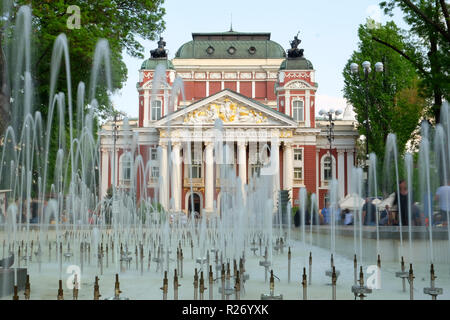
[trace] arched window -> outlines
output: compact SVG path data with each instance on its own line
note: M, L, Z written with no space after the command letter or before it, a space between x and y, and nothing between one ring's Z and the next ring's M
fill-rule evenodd
M304 121L304 105L302 100L294 100L293 103L293 119L296 121Z
M154 100L153 102L152 100L151 111L151 120L154 121L159 120L161 117L161 110L162 102L159 100Z
M130 181L131 180L132 166L132 162L131 155L128 151L127 153L123 154L120 159L120 180L122 183L126 183Z
M326 183L332 179L332 178L336 178L336 161L334 157L334 155L330 160L330 158L329 154L326 154L322 156L321 161L321 181Z

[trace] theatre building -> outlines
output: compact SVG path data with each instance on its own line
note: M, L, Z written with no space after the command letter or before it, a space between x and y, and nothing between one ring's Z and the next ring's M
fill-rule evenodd
M303 49L297 48L301 41L296 36L287 50L270 38L270 33L246 33L229 31L220 33L192 33L192 40L180 46L172 60L168 59L164 42L161 38L156 49L151 51L151 57L141 64L137 86L139 118L107 122L101 129L100 191L102 198L113 183L120 190L134 189L138 200L144 197L153 197L168 210L189 212L193 196L195 210L203 214L212 212L220 201L221 186L218 172L220 164L213 162L218 119L220 119L223 143L227 146L229 158L227 164L245 185L260 170L263 153L269 151L264 145L270 146L271 153L276 149L279 167L273 180L275 190L288 190L293 206L298 206L299 189L304 186L308 192L316 193L320 209L324 206L331 176L338 179L340 198L349 192L351 170L355 162L357 133L354 120L346 109L334 122L334 139L331 146L331 158L327 127L329 121L316 116L316 95L318 88L313 64L303 56ZM200 155L188 156L186 146L189 142L191 151L200 150ZM189 158L193 169L187 163ZM184 93L179 89L184 86Z

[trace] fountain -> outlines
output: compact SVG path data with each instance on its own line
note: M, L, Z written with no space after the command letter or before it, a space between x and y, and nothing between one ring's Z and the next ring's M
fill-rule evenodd
M176 207L174 179L178 141L171 141L156 151L161 173L150 193L147 188L152 165L139 151L140 143L131 133L129 120L125 119L113 125L120 127L119 136L128 138L130 150L123 154L131 157L130 187L127 191L113 183L111 198L99 199L99 172L101 157L92 109L100 106L96 100L96 83L103 80L110 88L111 80L108 45L106 40L99 41L94 56L90 89L79 83L76 92L72 92L67 38L62 34L55 40L50 68L51 77L47 119L43 119L40 112L32 113L37 104L32 98L32 75L28 66L30 29L22 27L31 23L31 9L24 7L19 10L22 33L17 34L23 70L19 71L21 81L14 79L15 92L22 92L26 100L15 96L16 123L7 129L0 152L0 182L12 190L4 224L0 225L0 238L2 242L2 259L0 263L0 298L18 300L22 290L26 300L54 297L56 280L58 284L57 300L64 300L64 284L69 282L73 300L91 299L100 300L99 275L103 286L111 287L114 279L114 296L107 300L126 300L120 289L119 276L130 299L161 299L160 282L163 277L162 299L169 299L168 278L172 276L170 269L176 250L176 267L172 266L174 299L192 299L192 287L187 283L182 288L183 278L194 279L194 299L203 301L207 289L209 300L252 299L274 300L323 298L329 296L331 278L331 299L335 300L337 283L352 290L341 290L339 299L367 298L368 293L372 299L407 299L406 279L410 287L410 299L438 298L449 299L450 277L446 271L450 262L449 226L438 222L437 216L450 214L437 209L439 203L432 197L438 187L444 185L449 173L449 149L450 125L448 104L442 106L442 123L433 128L423 125L418 160L411 154L399 154L395 134L388 135L385 160L379 159L373 154L369 155L368 194L377 199L380 194L387 199L392 192L399 193L399 180L405 176L409 195L407 211L409 222L413 221L416 203L428 224L413 225L399 217L398 225L380 226L377 213L375 226L363 226L361 207L355 202L353 226L338 225L339 195L346 192L364 196L362 168L346 169L346 175L352 175L352 190L339 190L337 179L329 182L328 197L330 201L331 225L320 225L318 202L323 200L323 192L311 195L309 206L306 188L299 189L301 229L293 229L289 213L285 225L278 207L272 175L263 174L264 166L244 184L227 163L235 151L227 145L223 124L219 119L211 129L216 133L205 153L223 156L216 168L208 163L204 169L214 171L213 187L205 192L218 189L217 180L223 182L221 197L196 219L192 213L190 217ZM364 283L366 262L371 261L381 270L381 256L383 260L383 288L375 290ZM276 160L277 150L270 148L276 141L257 142L255 154L268 155L266 161ZM50 142L57 144L55 175L52 181L47 163L49 159ZM181 79L177 79L170 97L170 109L175 110L175 101L183 87ZM162 66L155 70L153 87L165 86L165 71ZM302 291L290 275L299 264L302 268ZM185 162L191 193L195 192L191 163ZM64 272L68 266L79 266L80 272L75 272L66 283ZM67 82L63 90L58 87L58 80L63 69L61 63L65 66ZM30 223L31 203L37 203L38 223ZM414 291L420 280L430 277L430 285L421 292ZM378 161L383 161L385 169L383 180L377 172ZM282 280L275 291L275 276L272 270L279 270ZM401 203L396 207L389 204L393 214L402 211ZM120 158L108 154L113 167ZM99 79L101 65L105 67L105 79ZM402 279L402 290L397 290L396 277ZM111 144L115 146L117 136L110 134ZM409 250L404 250L403 239L408 239ZM437 288L435 269L441 271ZM117 172L113 170L111 180L118 181ZM313 252L315 282L312 286ZM149 101L155 101L157 94L156 88ZM262 294L268 283L270 288L269 294ZM138 203L137 190L144 190ZM94 283L85 284L84 279L95 279ZM56 123L63 127L67 130L55 130ZM26 216L26 222L21 221L17 216ZM30 289L30 278L33 282L33 296ZM283 250L287 247L287 265ZM191 255L182 255L189 248ZM410 264L409 273L404 264ZM170 135L170 123L166 133Z
M281 294L275 295L275 291L274 289L275 285L273 271L272 269L270 272L270 290L269 294L261 294L261 300L283 300L283 295Z

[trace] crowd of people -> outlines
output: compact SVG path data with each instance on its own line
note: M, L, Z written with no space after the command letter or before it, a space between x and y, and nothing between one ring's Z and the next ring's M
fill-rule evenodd
M447 226L450 209L450 182L438 188L435 194L426 196L420 206L414 203L413 193L408 191L406 180L401 180L399 184L399 196L396 191L394 200L391 207L387 204L382 208L377 208L371 197L366 197L361 209L361 221L363 226L376 226L378 220L378 226L405 226L409 225L418 226ZM332 223L332 212L327 201L323 209L319 210L318 215L313 215L313 220L307 208L305 212L305 225L315 224L328 225ZM354 224L355 218L355 213L347 208L342 209L338 206L335 210L334 215L336 225L345 225L350 226ZM294 216L294 222L295 226L301 225L301 215L300 210L297 210ZM434 209L433 200L436 202L438 210Z

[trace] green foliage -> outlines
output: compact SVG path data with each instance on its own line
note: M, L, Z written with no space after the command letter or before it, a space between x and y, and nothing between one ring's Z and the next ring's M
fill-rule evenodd
M444 0L427 1L421 0L390 0L388 1L381 1L380 6L384 12L392 16L396 7L400 9L403 14L403 18L410 28L407 41L410 47L403 49L397 47L386 38L380 36L373 39L377 41L381 40L392 46L391 50L406 60L410 61L414 65L420 76L420 85L427 98L432 102L433 106L429 109L428 116L434 121L439 123L440 113L443 98L449 100L450 96L450 76L449 72L450 68L450 19L449 14L450 8L450 4Z
M55 93L62 92L66 95L66 111L69 98L73 103L72 117L74 132L74 138L80 134L77 130L76 97L78 84L84 81L86 90L86 99L89 95L90 78L96 44L101 39L107 39L109 44L112 82L112 92L121 89L123 84L127 79L127 70L122 56L124 52L134 57L144 58L144 47L137 41L137 37L150 40L154 40L166 28L163 19L166 10L162 6L164 0L139 0L135 1L103 0L98 1L82 0L67 1L17 0L10 13L8 21L0 20L2 47L11 49L15 43L12 36L16 21L18 9L22 5L29 5L32 10L31 42L32 56L32 73L34 89L34 103L32 112L41 111L45 129L49 111L50 77L52 51L55 39L63 32L66 36L68 41L70 65L70 75L72 91L72 96L68 97L67 82L69 71L62 62L58 76ZM58 117L56 110L53 115L48 164L48 174L47 181L52 182L57 150L62 146L65 151L65 155L69 155L70 142L68 113L64 114L65 128L65 141L60 142ZM94 111L94 140L96 137L98 118L103 118L115 111L109 100L111 92L107 91L105 68L101 67L98 77L95 97L98 102L98 106ZM67 22L74 13L66 13L69 5L77 5L80 10L80 28L68 28ZM10 50L5 51L9 65L13 66L17 59ZM10 70L6 73L11 78L7 82L11 83L16 77ZM0 62L4 61L3 49L0 53ZM0 95L0 108L4 105L2 98ZM19 121L23 121L23 116L19 115ZM68 167L72 166L70 162L65 162ZM90 102L85 99L84 105ZM16 130L21 127L15 124ZM5 5L2 10L9 7ZM2 123L3 128L7 125ZM47 188L51 187L48 182Z
M356 113L359 133L367 137L369 145L369 152L375 152L379 158L383 159L386 139L389 133L397 134L397 140L400 154L404 149L407 141L411 139L414 131L417 127L426 101L419 96L418 79L414 66L389 48L372 40L372 36L375 32L378 36L386 38L397 46L403 48L409 47L403 34L393 21L388 23L373 30L369 25L360 25L358 32L360 41L358 50L354 51L343 71L344 81L344 96L353 106ZM366 81L364 73L360 68L360 75L353 75L350 70L350 64L355 61L360 67L363 61L370 61L372 70ZM384 73L375 72L374 64L379 61L384 64ZM369 120L369 131L368 135L365 123L367 116Z

